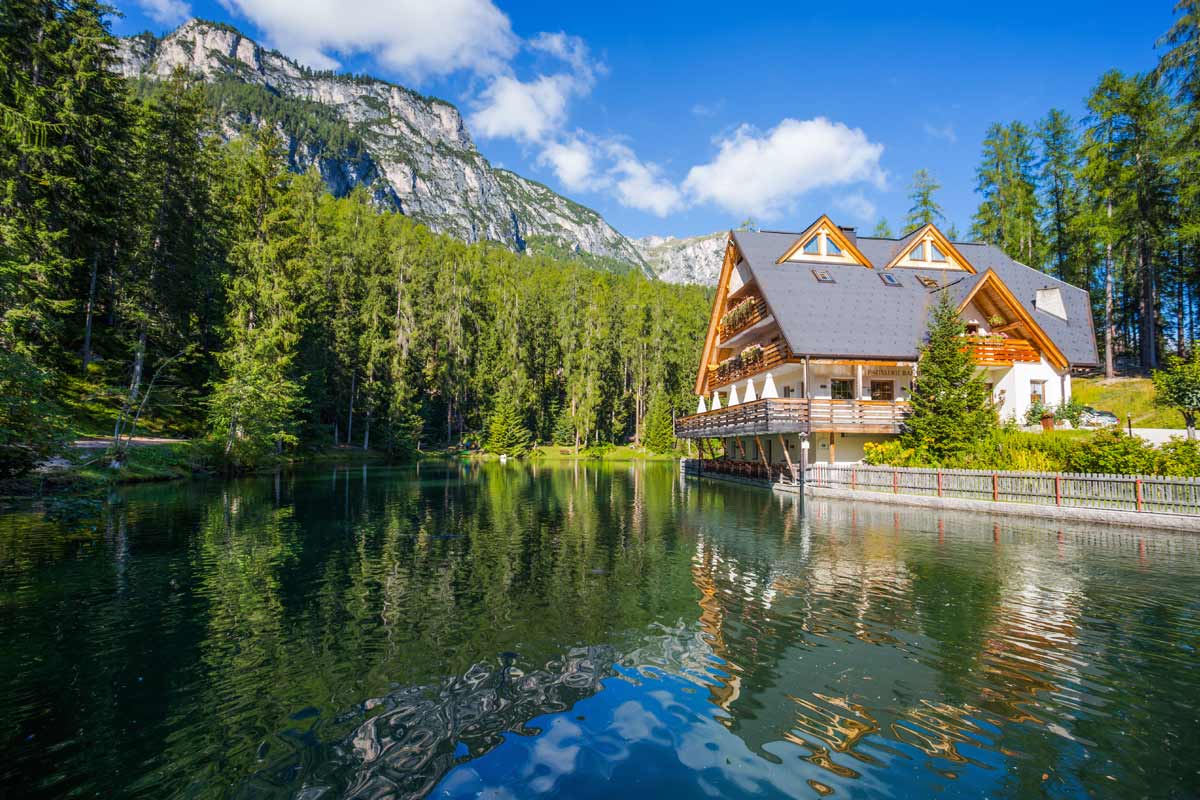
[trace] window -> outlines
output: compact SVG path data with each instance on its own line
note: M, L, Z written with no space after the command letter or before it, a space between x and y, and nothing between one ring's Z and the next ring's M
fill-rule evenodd
M929 243L929 260L933 262L941 262L943 263L947 261L946 257L939 249L934 242L930 241Z
M815 235L803 246L803 253L807 255L820 255L820 236Z
M788 398L792 397L793 393L793 387L789 385L785 385L782 389L784 398Z
M870 392L872 401L887 401L889 402L894 400L894 382L890 380L872 380L870 384Z
M924 242L920 242L910 253L908 258L913 261L923 261L927 260L924 253Z
M1031 404L1037 404L1039 403L1044 405L1045 401L1045 380L1030 380L1030 400Z
M829 270L817 269L813 269L812 272L818 282L827 283L836 283Z
M854 399L854 379L840 379L836 378L831 380L831 398L837 400L850 400Z
M980 326L978 322L970 322L965 324L965 330L967 335L978 335Z
M825 238L826 254L832 256L841 256L842 252L841 250L832 239L827 236Z
M881 272L880 277L883 283L888 286L897 287L901 287L902 284L896 275L890 272Z
M924 275L917 275L916 278L921 284L923 286L927 288L935 288L939 286L938 281L934 278Z

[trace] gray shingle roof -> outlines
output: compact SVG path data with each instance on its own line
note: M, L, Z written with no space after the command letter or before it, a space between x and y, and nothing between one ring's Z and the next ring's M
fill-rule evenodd
M908 243L907 239L857 238L856 246L877 269L830 263L795 262L775 263L799 237L799 233L735 231L733 236L793 352L824 357L843 356L902 360L915 358L926 331L927 309L936 297L917 280L917 275L929 275L942 283L953 282L949 289L957 300L964 298L989 269L993 270L1074 366L1094 366L1098 360L1088 292L1016 262L992 245L969 243L955 245L977 271L976 275L905 268L894 270L902 285L898 287L885 285L878 274ZM1056 287L1061 290L1068 317L1066 321L1037 309L1034 302L1038 288ZM820 283L813 277L812 268L828 269L835 283Z

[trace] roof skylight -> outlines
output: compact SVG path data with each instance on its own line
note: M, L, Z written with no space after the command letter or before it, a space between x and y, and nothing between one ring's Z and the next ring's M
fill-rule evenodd
M932 277L924 275L917 275L916 278L921 284L923 286L927 288L937 288L939 285L938 281Z
M885 285L895 287L901 287L902 283L894 273L888 272L879 273L880 278Z
M829 270L819 269L813 269L812 272L818 282L827 283L834 283L836 282Z

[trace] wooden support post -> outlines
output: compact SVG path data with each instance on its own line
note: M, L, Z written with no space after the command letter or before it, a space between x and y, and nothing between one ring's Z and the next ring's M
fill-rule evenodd
M767 460L765 450L759 436L756 434L754 438L759 457L759 459L763 465L766 471L766 476L769 482L770 481L771 473L770 465Z
M863 368L862 364L857 364L855 374L855 394L854 399L856 402L862 399L863 391Z
M829 447L829 454L828 463L832 465L835 463L835 444L836 432L830 432Z
M998 501L998 474L993 472L992 481L993 497L993 501Z
M795 466L790 457L785 439L782 434L778 434L778 440L786 460L788 468L794 484L797 480L797 475Z
M856 489L857 477L857 472L856 468L852 468L851 477L851 486L852 490Z
M942 473L940 469L937 472L937 496L940 497L943 495L943 490Z
M1142 479L1138 477L1135 481L1136 499L1136 509L1139 513L1143 511L1143 502Z
M804 389L804 396L806 399L812 397L809 372L809 357L807 354L804 359L803 375Z
M892 475L893 479L893 493L898 495L898 476L899 474L897 470L893 469Z
M742 461L748 460L747 459L744 447L741 441L741 437L733 437L738 451Z
M1055 495L1056 505L1061 505L1062 501L1061 483L1062 483L1061 475L1055 474Z

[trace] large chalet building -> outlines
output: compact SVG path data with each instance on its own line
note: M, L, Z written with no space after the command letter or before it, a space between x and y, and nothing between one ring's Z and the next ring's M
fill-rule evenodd
M1088 292L1012 260L994 245L951 242L932 224L895 239L862 237L822 216L802 232L733 231L729 237L695 388L700 403L696 414L677 421L678 437L722 440L723 447L702 453L718 470L794 475L802 460L836 462L860 461L866 443L897 435L908 412L909 391L917 371L919 348L926 336L929 309L941 292L949 292L967 329L964 343L987 378L1000 417L1022 420L1033 402L1054 407L1071 398L1071 369L1097 365L1098 357Z

